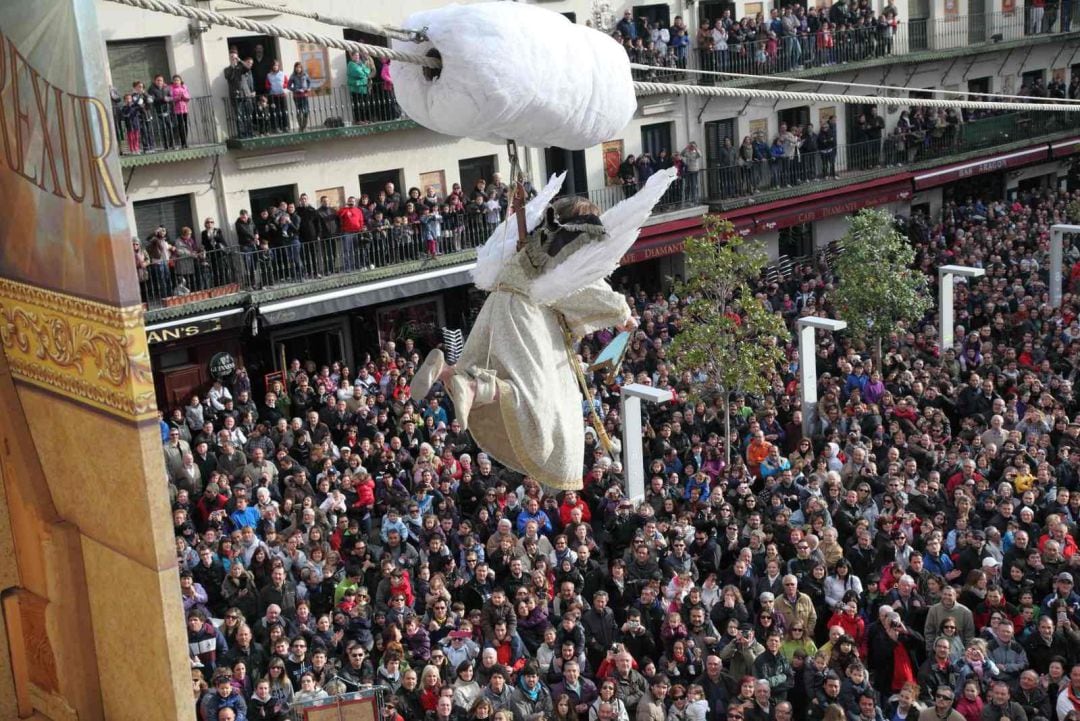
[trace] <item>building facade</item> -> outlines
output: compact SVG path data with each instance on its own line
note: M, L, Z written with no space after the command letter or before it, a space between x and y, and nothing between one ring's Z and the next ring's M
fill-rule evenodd
M700 230L703 214L715 212L731 220L739 232L759 238L776 262L813 255L844 234L848 215L862 207L885 207L897 215L936 214L948 203L971 196L998 197L1036 187L1063 187L1075 181L1072 168L1080 145L1080 126L1071 115L1029 112L944 114L918 131L907 130L915 114L904 107L690 97L674 94L640 97L639 109L620 137L582 151L547 148L522 148L522 172L537 185L554 172L568 172L565 192L586 194L604 209L624 197L618 166L628 155L680 153L692 142L701 150L701 172L685 174L680 186L658 209L618 272L615 282L654 288L682 272L681 240ZM120 143L129 217L142 239L164 224L171 238L184 225L197 233L212 218L231 243L237 215L307 195L314 205L324 195L333 207L392 184L404 194L412 187L444 194L457 182L468 192L480 180L511 179L505 146L444 136L417 126L397 109L390 85L376 78L359 111L347 89L345 53L335 49L249 34L100 1L99 8L114 93L121 105L134 82L181 75L191 97L184 144L174 120L151 121L136 147ZM924 97L949 98L943 91L1047 96L1080 78L1080 39L1058 10L1040 15L1013 0L868 0L874 17L888 17L886 25L834 26L830 41L814 31L766 42L707 45L698 34L725 19L783 17L787 3L704 0L635 5L607 0L561 0L541 4L582 24L613 31L628 10L636 25L685 23L690 43L683 59L634 72L642 79L725 84L853 95L900 94L873 86L913 87ZM159 404L170 407L209 380L209 359L222 350L242 357L257 382L296 357L322 364L339 358L356 364L396 333L426 341L441 327L467 327L477 302L467 277L484 226L446 243L439 256L399 253L391 238L374 238L372 263L350 264L339 243L304 249L308 280L262 283L253 261L232 250L207 259L207 275L182 294L158 290L147 297L147 316ZM278 60L287 75L300 62L311 79L306 114L288 94L267 115L246 111L232 97L224 72L231 50L256 57L259 68ZM198 0L201 8L379 45L383 38L221 0ZM819 133L827 120L833 130L835 150L803 145L795 156L767 160L772 144L793 128ZM432 0L365 6L366 21L401 24L410 12L436 5ZM353 3L323 0L314 9L337 17L359 12ZM679 68L768 75L770 79L684 74ZM744 161L737 148L759 139L766 151ZM834 19L833 8L820 2L814 16ZM870 87L828 86L837 80Z

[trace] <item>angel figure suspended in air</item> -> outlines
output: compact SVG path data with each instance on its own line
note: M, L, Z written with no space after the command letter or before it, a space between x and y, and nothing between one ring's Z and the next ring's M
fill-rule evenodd
M636 239L654 204L662 197L678 173L673 169L656 173L638 193L603 213L585 198L569 197L549 205L560 189L565 175L553 176L541 193L526 205L527 242L518 250L517 222L512 214L498 227L478 253L476 268L471 272L475 286L490 291L456 365L447 365L441 350L432 350L416 373L411 388L413 399L425 397L437 380L442 382L450 396L463 429L468 427L482 449L506 466L531 477L550 488L566 490L582 488L581 457L585 432L582 401L573 351L569 351L565 328L574 339L608 326L630 331L637 325L623 295L612 290L606 280Z

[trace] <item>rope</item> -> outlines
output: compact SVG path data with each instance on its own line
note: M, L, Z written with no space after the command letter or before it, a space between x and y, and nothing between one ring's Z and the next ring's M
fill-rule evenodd
M722 97L746 99L762 99L905 107L909 106L981 110L1022 110L1042 112L1077 112L1078 106L1060 103L1014 103L914 98L894 98L882 96L861 96L773 90L757 88L740 88L647 82L638 81L633 84L637 96L668 94ZM213 24L225 25L250 32L317 44L347 51L360 51L372 56L434 68L441 68L441 61L437 58L401 52L387 48L338 39L330 36L299 31L275 25L204 10L164 0L108 0L115 3L151 11L169 14ZM656 70L651 66L636 66L652 70Z
M564 337L564 343L569 364L574 371L580 390L587 403L591 422L601 444L610 455L614 456L613 445L596 410L596 406L591 389L585 377L580 364L573 349L574 341L573 335L565 316L561 313L556 312Z
M325 24L349 28L372 34L382 35L400 40L421 41L424 37L424 32L411 30L388 25L381 25L358 19L327 15L319 12L290 8L262 0L233 0L233 2L248 6L306 18Z
M849 87L857 87L908 93L923 90L919 88L914 88L853 82L823 80L808 78L798 78L780 75L766 75L680 68L674 68L631 63L631 69L666 73L670 72L723 77L744 78L768 81ZM933 93L954 96L979 96L987 98L1019 100L1029 103L1040 103L1049 99L1028 96L994 93L984 93L969 91L957 91L934 89ZM1071 104L1080 104L1080 99L1071 99L1055 98L1053 102ZM249 0L234 0L238 2L245 2Z
M772 90L757 88L739 88L659 83L638 81L633 83L637 96L668 94L780 100L789 100L843 104L880 105L900 107L918 106L924 107L982 110L1020 110L1044 112L1076 112L1080 109L1074 105L1053 103L1041 104L929 99L917 98L894 98L882 96L863 96Z
M155 12L164 13L212 24L223 25L254 33L321 45L325 47L343 50L348 52L357 51L376 57L434 68L442 67L438 59L398 51L388 48L339 39L331 36L294 30L276 25L209 11L164 0L108 0L112 2Z

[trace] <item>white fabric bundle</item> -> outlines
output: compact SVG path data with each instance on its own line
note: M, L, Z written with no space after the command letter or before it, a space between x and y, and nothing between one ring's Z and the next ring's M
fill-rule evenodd
M413 14L403 23L406 28L425 28L430 42L419 44L395 40L394 48L420 54L433 47L440 53L443 65L440 76L428 81L420 65L393 62L390 69L397 99L405 113L422 126L448 135L492 141L513 139L527 146L583 149L618 136L631 119L637 105L627 55L619 44L602 33L573 23L558 13L519 2L494 2L461 6L456 4Z

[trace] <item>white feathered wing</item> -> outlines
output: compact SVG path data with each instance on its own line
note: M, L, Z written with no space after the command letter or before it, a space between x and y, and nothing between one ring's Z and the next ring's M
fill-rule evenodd
M607 240L587 244L569 256L557 266L534 280L529 291L530 298L539 305L548 305L577 291L597 280L607 277L617 268L621 259L637 239L640 229L651 213L653 207L661 198L678 175L677 169L673 168L656 172L651 176L643 188L633 196L619 203L600 216L607 235Z
M495 286L499 275L505 263L515 254L518 237L517 224L514 213L510 213L504 221L498 226L485 243L477 252L477 264L471 273L474 284L481 289L490 290ZM540 223L549 204L560 191L566 176L566 172L556 175L552 175L545 187L531 200L525 205L527 232L532 232Z

